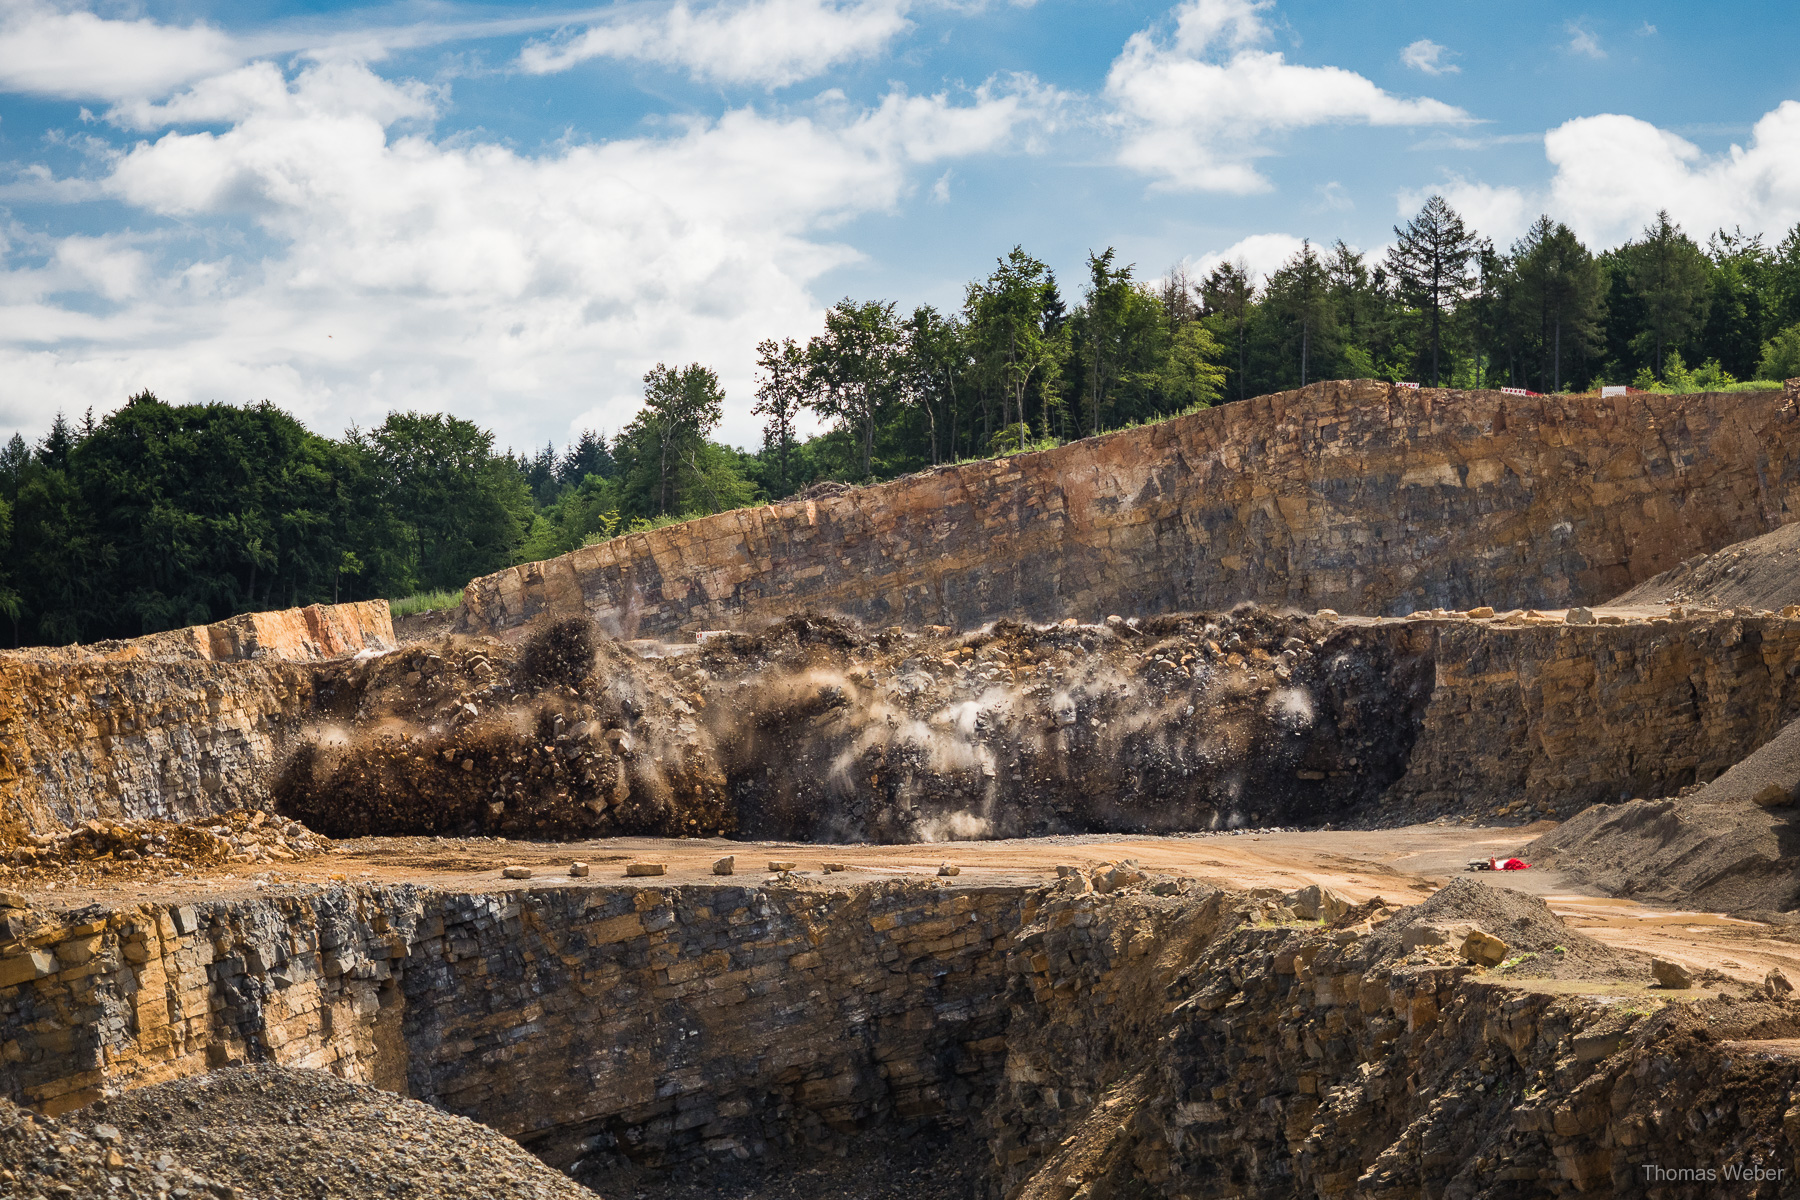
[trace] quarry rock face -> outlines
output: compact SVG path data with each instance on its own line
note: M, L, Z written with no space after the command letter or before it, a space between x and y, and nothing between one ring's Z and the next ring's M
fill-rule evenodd
M1048 886L905 884L656 887L556 885L487 893L358 884L272 895L46 914L0 952L0 1096L59 1114L101 1096L247 1062L317 1067L480 1120L607 1195L618 1172L688 1162L723 1163L826 1152L869 1127L963 1133L987 1149L984 1171L1004 1196L1357 1196L1379 1191L1471 1196L1636 1190L1640 1165L1795 1167L1796 1140L1784 1119L1800 1060L1731 1041L1800 1033L1800 1004L1775 1000L1637 1006L1494 979L1450 949L1402 955L1357 927L1259 923L1241 898L1190 881L1096 893L1073 876ZM1542 936L1579 939L1549 924Z
M1552 607L1603 601L1692 557L1793 521L1800 435L1795 392L1535 398L1346 381L1316 384L1038 453L937 469L879 486L747 509L621 538L475 580L466 588L460 627L481 634L513 628L541 613L589 615L614 637L669 637L750 625L805 609L845 615L872 625L940 623L966 629L1000 617L1038 620L1229 608L1242 601L1393 616L1435 607Z
M265 804L271 772L300 716L310 708L313 679L309 664L352 654L393 649L395 641L387 603L378 601L240 616L218 624L89 647L0 652L0 831L61 829L91 818L187 817Z

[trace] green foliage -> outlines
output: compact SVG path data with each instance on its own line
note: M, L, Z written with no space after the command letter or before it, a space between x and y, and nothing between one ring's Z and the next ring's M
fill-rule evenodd
M658 365L646 375L643 409L614 437L583 429L568 446L496 454L491 433L445 413L392 413L376 429L322 439L270 405L165 405L145 391L102 420L57 418L35 447L16 435L0 447L0 631L16 643L126 636L253 609L337 599L447 594L475 576L638 531L797 494L819 482L886 479L939 464L1030 451L1328 377L1583 391L1608 378L1662 391L1738 390L1800 375L1800 225L1770 248L1761 236L1717 230L1701 248L1663 213L1633 242L1596 255L1547 214L1507 251L1476 235L1439 196L1399 229L1395 249L1376 262L1343 244L1303 247L1263 280L1241 263L1220 263L1195 282L1180 264L1147 281L1111 247L1089 254L1079 303L1067 304L1050 268L1017 245L967 288L957 312L846 298L828 310L816 337L761 342L754 412L767 423L754 453L712 440L726 401L716 373L702 364ZM817 436L801 436L808 416L826 424Z
M1795 324L1780 331L1764 344L1757 371L1759 378L1770 380L1784 380L1800 376L1800 324Z
M389 603L391 616L396 619L428 612L446 611L459 607L463 598L461 590L441 590L414 594Z

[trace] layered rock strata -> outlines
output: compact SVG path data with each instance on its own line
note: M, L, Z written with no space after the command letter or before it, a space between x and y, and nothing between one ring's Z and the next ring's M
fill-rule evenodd
M312 701L314 663L350 654L393 649L395 642L386 603L380 601L240 616L221 623L117 643L0 653L0 834L65 828L89 819L161 817L175 819L266 804L271 773Z
M589 615L612 635L668 637L739 627L807 609L846 615L872 625L940 623L966 629L1000 617L1041 620L1220 609L1244 601L1397 616L1420 608L1597 603L1692 557L1787 524L1796 515L1796 391L1730 394L1526 397L1357 382L1320 383L1042 452L934 470L883 485L747 509L621 538L472 581L464 591L462 628L492 634L544 613Z
M1642 1168L1787 1171L1752 1181L1745 1194L1773 1196L1795 1168L1800 1064L1777 1040L1800 1032L1793 1002L1723 999L1666 1007L1650 996L1624 1006L1568 980L1551 989L1499 982L1441 956L1393 955L1355 929L1258 924L1240 899L1187 882L1099 895L1074 876L1051 887L875 885L836 889L789 885L644 888L558 886L489 894L350 886L308 894L69 914L10 933L0 964L0 1091L48 1111L65 1111L98 1095L247 1060L321 1066L483 1120L593 1183L628 1165L800 1155L838 1145L855 1129L948 1126L986 1141L999 1194L1020 1197L1129 1194L1173 1197L1649 1193Z

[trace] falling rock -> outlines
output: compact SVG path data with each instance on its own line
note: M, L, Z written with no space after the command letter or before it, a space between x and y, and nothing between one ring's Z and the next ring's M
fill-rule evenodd
M1479 619L1487 619L1495 616L1495 610L1490 606L1477 606L1467 610L1467 614L1470 618Z
M1680 963L1654 956L1651 962L1651 969L1658 986L1671 989L1686 989L1692 987L1692 976L1690 971Z
M826 862L822 864L824 872L831 873L836 873L848 870L847 864L840 862Z
M1591 625L1596 623L1596 617L1590 609L1577 606L1567 610L1565 622L1572 625Z
M1794 990L1793 986L1784 973L1779 967L1772 967L1764 979L1764 991L1771 998L1779 999L1791 996Z
M587 877L591 871L588 863L577 861L571 863L568 873L571 877Z
M797 864L794 860L773 860L768 863L768 869L770 872L781 873L791 872L796 868Z
M1497 966L1506 959L1508 950L1507 943L1479 929L1471 929L1461 946L1461 954L1466 960L1481 966Z
M644 877L661 876L666 873L666 864L661 863L636 862L627 864L624 872L627 877Z
M24 895L17 892L0 890L0 909L30 909L30 900Z
M503 877L509 879L529 879L532 875L532 868L524 866L504 866L501 872Z
M728 855L715 861L712 866L712 874L722 876L727 876L735 874L735 855Z
M959 876L961 868L959 866L946 862L940 865L937 872L939 876L950 877Z

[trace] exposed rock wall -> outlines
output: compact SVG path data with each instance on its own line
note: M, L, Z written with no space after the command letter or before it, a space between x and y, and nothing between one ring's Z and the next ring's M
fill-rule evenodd
M1038 453L934 470L879 486L729 513L608 542L476 580L464 590L463 628L496 633L545 612L588 615L616 636L669 636L750 625L804 608L841 613L873 625L942 623L966 629L1003 616L1036 620L1223 609L1245 600L1373 614L1482 604L1547 606L1604 600L1691 557L1781 526L1796 517L1796 391L1602 399L1416 389L1362 381L1322 383Z
M313 677L309 664L359 651L391 649L395 644L387 604L379 601L239 616L218 624L95 646L0 652L0 832L62 828L90 818L187 817L266 802L270 774L300 719L312 707Z
M1442 1197L1790 1195L1800 1166L1800 1108L1790 1107L1800 1062L1780 1040L1800 1031L1800 1006L1784 1002L1622 1003L1594 987L1521 988L1484 981L1471 966L1371 957L1354 937L1295 929L1227 925L1193 954L1165 942L1143 949L1137 961L1182 966L1156 1007L1112 1003L1124 978L1116 926L1112 953L1094 953L1068 926L1021 931L1035 951L1019 976L1004 1084L984 1114L1002 1194L1012 1200L1259 1197ZM1650 1178L1644 1167L1699 1175Z
M1404 775L1383 800L1383 817L1521 812L1566 817L1593 803L1673 794L1686 785L1711 780L1767 741L1800 712L1800 621L1772 616L1716 619L1665 619L1616 625L1511 627L1465 621L1433 621L1435 684Z
M306 895L86 913L9 931L0 955L0 1093L55 1113L118 1090L247 1060L318 1066L422 1098L493 1125L589 1180L620 1164L769 1156L825 1147L857 1129L943 1122L987 1139L997 1194L1019 1198L1565 1194L1701 1194L1704 1189L1651 1193L1641 1168L1712 1169L1753 1164L1793 1179L1800 1061L1769 1040L1800 1034L1800 1004L1719 1000L1668 1007L1488 982L1465 966L1393 956L1352 932L1253 924L1235 897L1189 884L1184 894L1096 893L1079 877L1048 887L547 887L484 895L352 886ZM1783 1185L1772 1178L1741 1192L1774 1196Z

